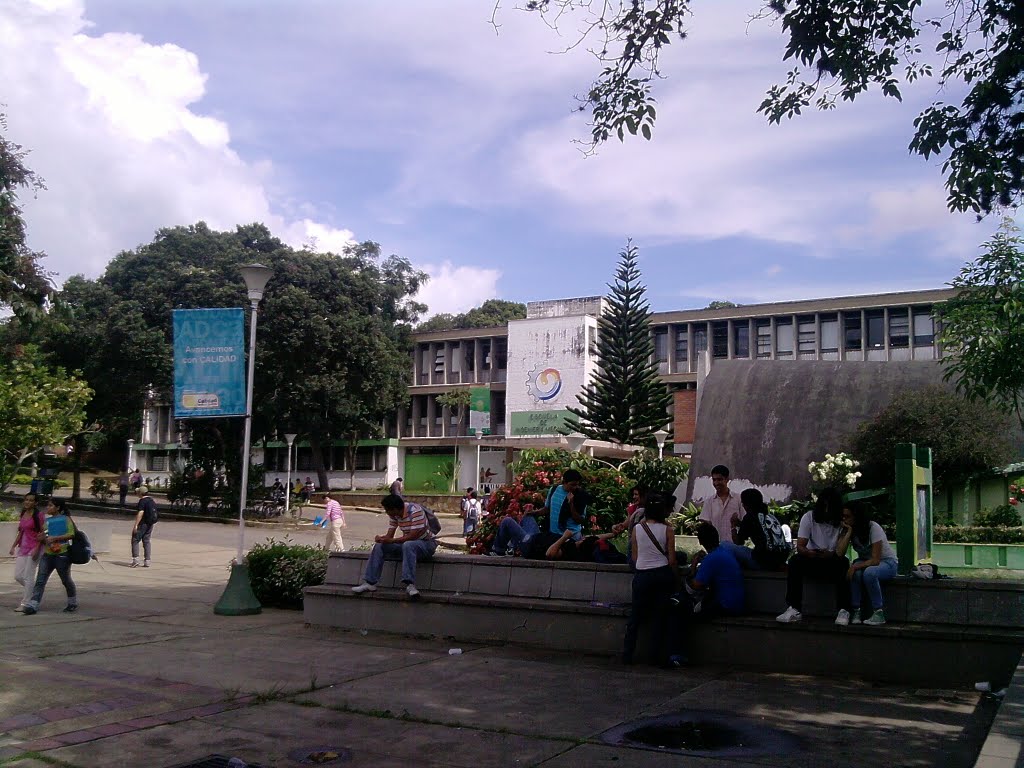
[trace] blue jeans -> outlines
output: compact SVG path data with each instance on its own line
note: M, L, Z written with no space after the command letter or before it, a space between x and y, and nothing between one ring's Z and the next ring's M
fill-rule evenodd
M402 582L406 584L415 584L416 565L419 560L430 560L437 547L437 542L433 540L418 539L401 543L376 543L373 547L362 579L369 584L376 584L381 576L385 559L400 559L402 563Z
M44 553L40 558L37 576L31 600L26 604L37 609L41 602L47 581L52 572L56 570L60 579L66 590L69 606L77 606L77 595L76 586L71 577L71 563L69 554L58 554Z
M752 548L742 545L738 545L730 541L720 542L720 547L731 553L743 570L760 570L760 566L754 558Z
M890 558L882 560L878 565L855 571L854 575L850 582L851 604L854 610L860 609L862 598L862 592L866 589L872 608L876 610L883 608L883 600L881 582L893 579L897 575L898 560ZM857 559L854 564L865 561L865 559Z
M510 516L506 516L501 522L492 547L493 552L504 555L510 546L521 551L530 538L540 532L539 526L532 515L524 515L521 524Z
M464 519L463 532L463 536L467 536L475 531L477 527L478 521L476 516L468 516Z

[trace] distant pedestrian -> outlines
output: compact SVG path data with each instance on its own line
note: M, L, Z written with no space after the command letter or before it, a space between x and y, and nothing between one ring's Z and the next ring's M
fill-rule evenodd
M137 505L137 511L132 532L131 545L131 551L132 559L130 567L134 568L139 566L139 544L142 543L144 554L143 567L151 567L151 535L159 517L156 503L150 495L148 487L143 485L139 487L137 491L139 498Z
M137 492L142 484L142 476L140 471L136 468L130 476L130 483L132 490Z
M308 503L311 499L315 491L315 486L310 477L307 477L301 489L300 498L303 503Z
M339 502L327 495L325 512L327 532L326 545L329 552L340 552L344 551L344 547L341 529L346 526L345 515L342 507Z
M404 497L404 483L402 477L398 477L390 486L390 493L395 496Z
M477 497L477 491L469 487L467 496L465 499L464 526L463 535L467 536L475 532L482 516L482 508L481 503Z
M18 606L14 610L21 613L31 599L36 578L38 565L42 549L41 535L45 526L44 514L37 506L35 494L28 493L23 498L17 534L9 553L15 557L15 565L14 574L16 582L23 586L23 594Z
M272 486L271 485L270 492L271 498L276 502L283 503L285 490L284 486L278 477Z
M66 591L68 602L63 612L72 613L78 609L77 590L71 576L70 541L74 535L75 529L71 518L67 515L66 502L62 499L51 498L46 511L47 515L45 530L42 541L44 550L40 557L38 572L31 598L25 605L23 611L24 615L36 614L41 603L47 581L53 571L57 571L59 577Z
M130 475L128 469L123 469L120 474L118 481L119 494L120 498L119 504L122 508L126 506L126 501L130 486Z

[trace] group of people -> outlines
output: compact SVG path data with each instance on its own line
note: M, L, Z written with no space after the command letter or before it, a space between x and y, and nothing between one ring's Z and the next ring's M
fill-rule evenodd
M138 468L131 470L126 468L119 473L118 484L120 500L119 502L121 507L125 507L127 498L129 491L136 491L143 485L143 477Z
M67 602L63 612L74 613L78 608L77 588L72 577L71 543L75 536L76 526L65 500L50 496L41 510L36 494L30 492L23 497L15 539L8 553L15 558L14 579L23 589L21 600L14 610L25 615L32 615L38 612L50 576L56 572L66 592ZM138 500L131 535L131 567L151 567L151 537L159 516L156 504L150 495L148 487L140 484L136 489ZM140 545L144 555L143 563L139 561Z

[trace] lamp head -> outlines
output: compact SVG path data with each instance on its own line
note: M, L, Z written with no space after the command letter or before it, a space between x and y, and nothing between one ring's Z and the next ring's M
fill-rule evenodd
M586 436L578 434L572 434L564 436L569 452L580 452L584 445L587 439Z
M652 434L659 448L663 447L669 434L663 427Z
M289 447L292 445L297 436L297 433L285 433L285 438Z
M256 263L240 266L240 271L245 282L250 301L258 303L262 298L267 283L273 274L273 270L261 264Z

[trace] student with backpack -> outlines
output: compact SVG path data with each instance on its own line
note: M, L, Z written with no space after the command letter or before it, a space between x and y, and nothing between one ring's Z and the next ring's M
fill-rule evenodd
M15 557L15 567L14 574L16 582L23 587L23 594L18 606L14 610L21 613L31 599L36 579L38 563L40 558L42 545L40 539L45 523L43 512L38 509L35 494L29 493L24 496L16 537L10 549L10 554Z
M43 553L40 558L38 571L31 598L23 608L23 615L35 615L41 603L46 584L52 572L56 571L66 591L68 602L63 612L70 613L77 611L78 606L76 586L71 576L70 542L74 538L75 528L66 508L66 502L62 499L50 498L46 511L47 516L45 530L41 535Z
M142 485L138 490L139 499L137 505L137 512L132 530L131 545L131 551L132 559L130 567L134 568L139 567L139 543L143 544L144 560L141 566L148 568L151 564L151 536L159 515L156 503L149 494L148 486Z
M742 518L734 520L733 537L732 542L721 542L720 546L733 555L742 568L753 570L777 570L781 568L791 553L791 545L786 541L780 522L769 510L760 491L755 488L747 488L740 494L741 507L745 513ZM753 550L744 544L748 539L753 543Z
M415 586L417 561L431 559L437 547L435 535L440 529L437 519L432 511L416 503L407 503L399 495L391 494L383 499L381 503L390 520L387 533L376 537L360 584L351 589L355 594L375 591L383 570L385 558L402 559L402 580L409 598L417 599L420 593ZM401 536L395 536L401 530Z

